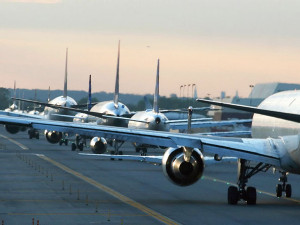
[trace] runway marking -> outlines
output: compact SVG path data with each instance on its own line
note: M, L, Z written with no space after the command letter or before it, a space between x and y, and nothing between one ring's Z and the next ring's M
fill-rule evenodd
M6 215L14 216L18 215L27 216L45 216L58 215L67 216L65 215L74 216L90 215L94 215L98 216L100 215L103 216L107 216L109 212L110 214L110 216L131 217L137 217L135 216L142 217L148 217L149 215L142 214L144 215L138 214L124 214L112 213L108 211L107 212L103 212L87 213L9 213Z
M65 171L81 179L86 182L103 191L118 199L124 203L129 205L143 212L152 217L165 224L172 225L176 225L180 224L171 219L145 206L114 190L102 184L71 169L67 167L62 164L51 159L44 155L40 154L35 154L40 158L45 160Z
M4 138L17 145L24 150L28 150L29 148L22 144L8 137L1 134L0 133L0 137Z
M203 179L211 180L212 181L222 183L229 185L234 185L234 186L237 184L228 181L215 178L207 176L203 176ZM273 197L278 198L275 194L268 192L257 189L257 191L258 193L267 195ZM294 202L299 203L300 203L300 200L295 199L291 198L279 198L281 199Z

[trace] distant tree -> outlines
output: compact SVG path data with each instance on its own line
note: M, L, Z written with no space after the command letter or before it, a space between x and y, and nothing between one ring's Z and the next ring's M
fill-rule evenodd
M9 107L10 97L10 93L8 89L4 88L0 88L0 109L4 109Z
M87 104L88 100L88 97L83 97L85 98L82 98L76 103L80 105ZM92 97L91 101L93 102L91 103L96 103L100 101L95 97Z

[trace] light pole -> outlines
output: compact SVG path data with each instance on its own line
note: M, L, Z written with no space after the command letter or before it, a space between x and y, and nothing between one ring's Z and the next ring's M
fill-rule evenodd
M192 84L188 84L187 95L188 100L189 98L189 88L191 85Z
M180 88L180 99L181 97L181 93L183 85L181 85Z
M183 88L183 96L182 96L184 99L185 89L186 85L184 85Z

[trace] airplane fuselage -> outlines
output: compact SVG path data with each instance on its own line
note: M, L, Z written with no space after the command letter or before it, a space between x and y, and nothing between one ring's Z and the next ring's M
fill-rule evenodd
M144 129L162 131L169 131L170 128L166 121L168 121L167 117L163 114L161 113L157 113L152 110L150 111L138 112L130 119L128 124L128 128L139 129ZM145 121L145 123L141 122L138 122L141 121ZM140 120L138 121L134 121L135 120Z
M298 123L272 117L266 116L259 114L254 114L252 124L252 138L268 138L270 142L276 146L276 150L281 159L282 168L284 168L288 171L296 173L300 173L300 124ZM284 112L298 114L300 114L300 91L284 91L273 95L265 99L257 108ZM277 142L272 142L274 138Z
M44 111L44 115L46 119L52 120L65 121L73 121L73 118L66 117L60 116L58 115L74 115L76 114L72 111L63 109L56 109L49 107L45 107ZM68 96L66 98L62 96L60 96L56 98L50 101L49 100L49 104L58 105L56 106L70 107L74 105L77 105L76 101L72 98Z
M118 107L115 107L115 105L113 101L104 101L106 102L101 102L92 107L90 111L92 112L96 112L106 114L107 116L111 115L112 116L118 116L122 117L124 115L130 114L130 111L127 106L120 102L118 102ZM127 121L121 119L111 118L100 118L92 116L89 116L88 122L95 122L99 125L105 125L114 126L127 127L128 123Z

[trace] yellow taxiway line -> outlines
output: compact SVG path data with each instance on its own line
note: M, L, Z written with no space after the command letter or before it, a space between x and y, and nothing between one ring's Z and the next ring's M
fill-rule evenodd
M4 138L17 145L24 150L28 150L29 148L22 144L8 137L1 134L0 133L0 137Z
M37 156L46 161L47 161L61 169L77 177L86 182L103 191L118 199L124 203L129 205L143 212L152 217L165 224L171 225L175 225L180 224L173 220L149 208L133 200L126 196L125 196L118 192L102 184L71 169L67 167L62 164L51 159L46 156L41 154L37 154Z

